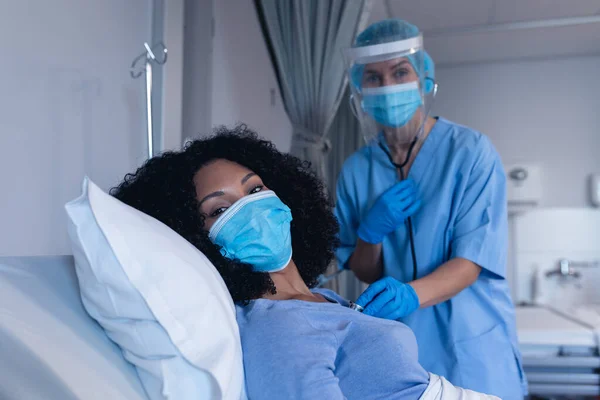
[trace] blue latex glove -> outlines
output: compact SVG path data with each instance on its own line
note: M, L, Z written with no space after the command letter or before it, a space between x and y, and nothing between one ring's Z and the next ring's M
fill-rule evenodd
M364 308L363 313L368 315L391 320L396 320L412 313L418 309L420 304L417 294L411 285L403 283L391 277L387 277L377 281L367 288L355 302Z
M373 244L381 243L386 236L397 229L404 223L405 219L414 214L420 206L422 202L417 198L416 183L411 179L407 179L397 183L385 192L378 198L361 223L357 232L359 238L366 242Z

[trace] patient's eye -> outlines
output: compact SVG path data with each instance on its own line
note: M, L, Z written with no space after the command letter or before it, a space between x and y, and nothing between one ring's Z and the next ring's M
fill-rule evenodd
M215 218L217 217L226 211L229 207L230 206L222 206L215 209L207 214L210 218ZM263 190L265 185L259 184L258 185L251 186L253 187L248 191L248 195L254 194L259 192Z
M210 217L212 217L213 218L218 216L227 210L228 207L221 207L210 213Z
M252 194L257 193L263 190L264 188L264 186L262 185L255 185L249 192L249 194Z

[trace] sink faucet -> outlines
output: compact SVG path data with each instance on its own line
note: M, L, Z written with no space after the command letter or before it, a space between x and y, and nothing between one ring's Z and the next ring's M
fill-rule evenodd
M567 259L560 259L558 265L557 269L546 272L546 276L549 277L555 275L565 278L569 277L578 278L580 277L580 272L572 270L575 267L596 267L600 266L600 262L596 261L592 262L574 262Z

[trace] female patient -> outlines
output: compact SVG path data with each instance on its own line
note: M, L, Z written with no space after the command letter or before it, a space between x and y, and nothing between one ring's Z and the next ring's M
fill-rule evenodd
M112 193L117 198L166 224L194 245L210 259L223 278L235 302L243 349L248 395L251 399L299 398L322 399L420 399L430 385L430 375L418 364L416 340L411 330L401 323L372 317L348 308L348 302L330 290L311 290L332 259L337 242L338 226L322 184L299 159L277 151L270 142L260 140L243 125L231 130L221 129L211 138L192 142L181 152L164 154L150 160L134 174L129 174Z

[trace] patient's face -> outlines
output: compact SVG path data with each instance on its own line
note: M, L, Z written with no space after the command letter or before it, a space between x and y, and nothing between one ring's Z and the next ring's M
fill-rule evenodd
M209 230L223 212L234 203L243 197L267 189L260 177L247 168L229 160L221 159L217 159L204 166L197 171L194 177L194 182L196 190L196 197L200 204L200 211L205 217L205 229Z

